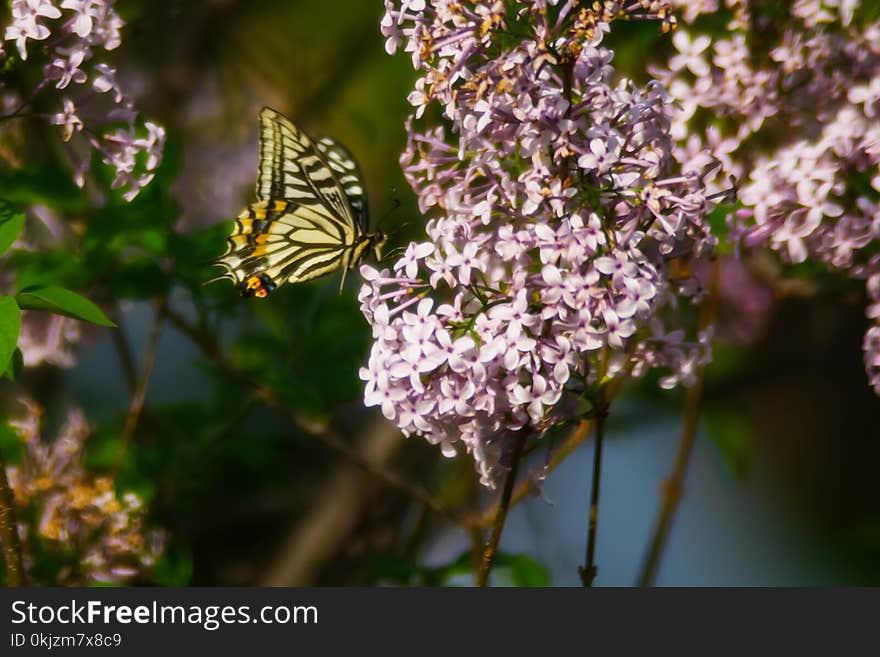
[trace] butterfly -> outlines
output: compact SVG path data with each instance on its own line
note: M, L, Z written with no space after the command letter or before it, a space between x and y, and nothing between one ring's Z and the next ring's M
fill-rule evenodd
M281 114L267 107L260 111L260 152L256 190L257 201L249 205L237 218L225 253L214 263L227 269L220 278L230 278L246 297L264 298L284 282L297 284L342 270L341 291L347 272L357 266L371 249L379 260L386 237L382 232L367 232L368 208L361 176L354 158L343 146L328 138L315 141Z

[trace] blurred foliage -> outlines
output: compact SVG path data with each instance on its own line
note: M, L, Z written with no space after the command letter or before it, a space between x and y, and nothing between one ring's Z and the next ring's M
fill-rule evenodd
M424 567L411 558L399 557L391 555L379 555L367 563L365 569L368 583L429 586L467 585L471 584L475 563L474 554L468 551L461 554L446 565L434 567ZM529 555L498 552L495 556L494 568L492 573L493 585L524 587L544 587L552 585L550 574L545 566Z
M391 236L388 252L419 235L424 222L397 163L405 142L406 98L415 76L407 56L388 58L378 31L381 2L305 0L121 0L119 7L128 23L114 64L142 82L139 110L167 127L169 138L157 178L130 204L109 187L111 172L99 162L92 165L93 185L77 189L65 164L49 150L23 167L0 168L0 253L9 249L20 235L42 246L44 226L25 208L42 207L60 217L65 228L59 243L47 248L12 248L5 258L11 296L0 297L0 369L32 390L55 419L65 403L79 402L96 425L88 442L87 465L97 473L114 473L118 492L134 491L150 504L155 524L168 530L171 541L162 559L142 582L165 585L258 583L300 522L317 505L340 458L266 401L259 390L270 389L280 404L308 422L338 431L347 444L356 441L378 418L362 408L358 369L367 357L370 335L356 303L357 276L350 276L341 295L336 277L279 289L267 302L242 298L228 281L205 284L219 272L208 263L222 252L232 217L251 199L255 175L258 109L269 104L319 135L332 135L354 152L365 174L373 216ZM397 491L364 492L366 504L351 537L327 552L318 583L443 585L469 582L474 562L470 550L440 567L425 567L419 558L430 534L443 523L423 510L417 521L407 521L415 504ZM706 434L733 475L747 477L760 435L743 418L742 380L774 384L764 373L786 367L793 378L816 364L786 361L791 335L771 337L767 352L751 358L740 349L722 345L716 352L703 421ZM71 376L48 366L22 372L17 348L22 308L51 311L117 329L95 329L86 336L86 349L102 353L93 372L81 363ZM438 450L410 440L390 461L390 466L428 487L451 508L475 507L480 500L469 460L440 458ZM129 405L107 407L106 398L136 389L150 321L171 325L158 343L157 373L133 435L125 436ZM627 74L642 69L647 53L669 47L649 24L631 24L614 33L615 62ZM653 377L636 384L612 421L622 430L644 420L645 408L679 409L681 392L660 392ZM493 581L520 586L551 585L548 568L526 554L499 553ZM878 500L850 490L849 502L862 495L848 549L875 556L872 575L876 579ZM0 423L0 451L11 464L20 457L17 439ZM727 250L724 216L737 207L718 208L711 224ZM45 558L35 567L48 581L62 565ZM795 335L801 349L821 349L804 334ZM871 404L863 400L850 419L857 424ZM3 388L9 410L15 390L8 381ZM807 275L821 285L829 276L818 270ZM794 334L808 321L783 324ZM847 331L861 320L846 317ZM847 376L863 381L851 366ZM70 381L89 382L78 390Z
M740 415L728 409L708 406L703 407L701 414L707 436L718 449L722 457L734 476L742 478L746 475L754 455L754 436L750 428Z

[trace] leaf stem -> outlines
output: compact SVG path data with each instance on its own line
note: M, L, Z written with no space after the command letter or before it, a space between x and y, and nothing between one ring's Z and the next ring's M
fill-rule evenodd
M481 563L476 575L475 584L479 587L485 587L493 564L510 505L515 482L520 461L528 434L523 430L516 435L511 461L510 469L506 476L504 486L489 539L483 551Z

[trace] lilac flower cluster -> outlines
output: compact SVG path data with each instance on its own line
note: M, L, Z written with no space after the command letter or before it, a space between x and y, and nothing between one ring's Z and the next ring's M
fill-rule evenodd
M9 117L22 115L38 96L53 93L52 103L57 105L57 111L43 116L48 122L60 128L63 141L70 142L76 134L88 148L69 148L69 153L76 163L75 180L82 187L92 151L115 170L114 188L127 187L124 197L130 201L151 181L160 162L165 139L164 128L146 120L141 128L132 99L124 93L117 80L116 70L103 62L94 61L96 52L113 50L121 44L120 32L123 22L113 7L114 0L11 0L11 22L5 27L4 40L15 44L14 52L0 52L0 57L20 59L14 66L24 66L31 56L36 57L42 65L43 78L35 88L27 90L5 88L3 104ZM105 130L101 125L121 122L127 125L123 128ZM89 112L80 108L89 106Z
M42 409L31 400L23 399L25 416L10 422L25 447L22 464L9 467L7 472L20 516L19 531L25 550L26 567L30 567L35 551L49 549L61 555L72 555L75 562L67 565L53 581L40 583L58 585L84 585L96 583L124 584L151 567L163 551L166 540L165 532L146 529L145 510L139 496L129 492L119 498L110 477L94 477L87 473L81 461L85 441L90 434L90 428L79 410L70 410L55 439L47 442L41 436Z
M725 35L700 33L694 28L678 30L673 40L678 52L663 68L651 72L669 88L680 109L673 120L673 133L678 141L676 157L693 159L695 153L710 153L723 164L719 176L733 176L740 181L742 207L731 219L732 236L745 250L768 246L792 264L811 259L856 279L875 280L880 268L877 246L880 235L880 32L880 21L860 18L861 3L857 0L800 0L791 4L788 17L775 17L774 24L785 26L777 33L766 29L767 18L745 0L725 0L725 10L733 15ZM878 316L868 311L874 324L864 339L866 365L871 382L878 393ZM694 3L677 0L687 23L719 10L717 2ZM869 282L868 295L877 302Z
M483 484L493 486L511 433L525 429L536 433L597 408L598 391L615 378L661 369L663 387L692 383L696 370L707 361L709 330L688 339L683 329L668 330L665 324L682 301L699 302L703 290L692 275L679 276L669 262L712 257L716 241L705 221L716 200L702 183L708 160L682 174L673 154L668 96L659 83L643 87L615 76L611 52L601 44L614 18L653 19L668 29L671 21L663 3L530 1L458 3L446 0L387 2L381 26L389 53L403 46L421 74L409 99L416 109L407 124L408 144L401 163L423 211L436 211L427 225L428 241L413 243L389 270L363 266L362 311L372 326L374 341L367 368L362 368L366 405L376 405L407 434L419 434L452 455L459 441L474 458ZM417 129L417 123L432 105L444 118Z
M874 273L868 278L867 285L869 304L867 310L867 316L874 323L866 332L863 343L866 369L869 381L875 392L880 396L880 273Z

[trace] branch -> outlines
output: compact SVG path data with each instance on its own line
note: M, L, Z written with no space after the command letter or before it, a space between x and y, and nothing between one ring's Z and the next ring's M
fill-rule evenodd
M156 305L154 321L148 339L141 369L135 380L128 411L121 435L120 447L115 466L116 471L120 467L128 446L132 439L143 411L146 393L154 368L160 339L166 318L166 306L164 302L160 302ZM122 343L127 347L127 343L123 339Z
M384 484L420 502L433 511L454 524L462 525L461 519L428 491L419 485L410 483L396 473L369 459L356 448L326 426L303 417L283 403L271 388L252 379L225 358L219 345L213 337L193 327L184 317L169 307L166 311L167 318L183 335L191 340L214 365L252 389L261 402L285 416L293 425L303 433L318 440L334 452Z
M661 491L661 507L655 522L652 536L638 581L638 586L652 586L661 557L666 543L673 519L683 494L685 477L695 442L705 378L705 368L700 368L696 375L694 385L686 391L683 413L682 433L672 471L663 484ZM706 329L714 320L717 313L717 306L720 281L720 263L716 259L712 264L708 299L701 311L699 322L700 331Z
M137 385L137 373L131 348L125 332L123 320L121 313L117 312L112 320L117 324L117 328L111 332L120 362L124 378L131 394L135 392Z
M21 542L18 533L15 509L14 495L7 478L5 460L0 453L0 540L2 544L6 573L6 585L10 587L23 586L25 577L23 562Z
M577 447L589 436L593 423L593 419L584 419L572 429L561 445L553 452L547 464L536 470L526 477L515 487L511 496L510 507L514 506L535 492L538 487L536 483L539 477L531 476L540 472L545 475L554 470ZM489 526L499 511L500 502L496 502L485 510L475 512L462 518L463 524L472 529L481 529Z
M600 385L596 407L597 414L591 492L588 526L588 536L584 566L578 568L578 572L581 578L584 587L591 587L597 573L597 568L594 562L601 474L602 451L604 441L605 425L608 414L608 404L606 400L605 385Z
M500 538L503 530L510 505L515 482L520 461L528 433L520 430L515 440L510 468L506 476L504 487L495 516L491 535L482 555L482 559L475 580L476 587L485 587L488 581L488 577L492 567Z
M319 575L321 565L337 553L354 528L363 510L370 502L377 488L377 480L346 461L338 464L315 496L316 502L289 533L273 562L266 567L259 584L263 586L312 586ZM366 428L360 448L372 464L386 463L400 444L400 435L383 417Z

